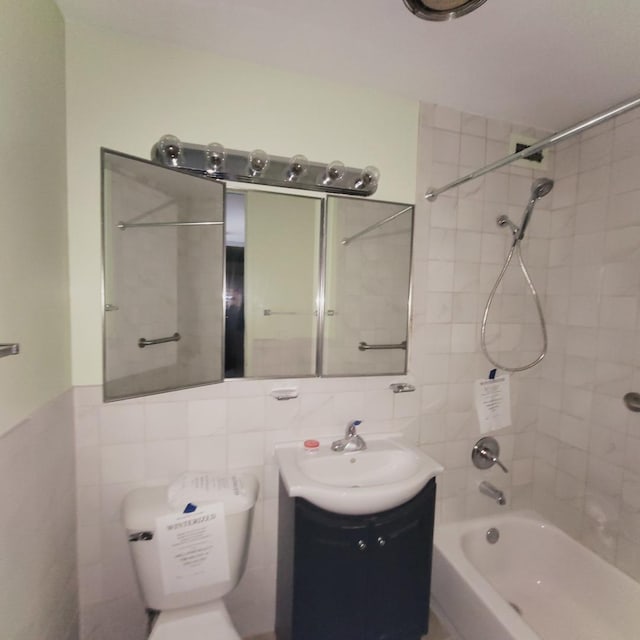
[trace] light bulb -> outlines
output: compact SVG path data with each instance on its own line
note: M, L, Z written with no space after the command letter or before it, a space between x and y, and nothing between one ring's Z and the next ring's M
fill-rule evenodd
M354 186L355 189L365 189L372 186L377 186L380 175L380 172L376 167L372 166L368 166L363 169L359 178L355 181Z
M287 169L286 179L290 182L295 182L307 171L308 159L303 155L299 154L292 157Z
M180 166L182 159L182 144L179 138L173 135L163 135L159 142L158 146L164 163L169 166Z
M215 142L207 145L206 150L206 169L208 173L218 173L223 171L226 154L224 146Z
M269 162L269 156L263 149L256 149L249 155L249 175L254 178L264 172Z
M344 164L340 161L334 161L327 165L323 179L321 184L328 185L339 180L343 177L345 168Z

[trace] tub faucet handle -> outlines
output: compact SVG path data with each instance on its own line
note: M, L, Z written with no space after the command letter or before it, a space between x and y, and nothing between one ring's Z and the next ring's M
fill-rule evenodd
M508 468L496 457L490 455L492 454L488 451L484 450L480 454L487 456L492 462L493 463L498 465L503 471L503 472L508 473Z
M487 469L496 464L507 474L509 469L499 460L500 448L496 439L488 436L479 439L474 446L472 451L471 458L474 465L480 469Z

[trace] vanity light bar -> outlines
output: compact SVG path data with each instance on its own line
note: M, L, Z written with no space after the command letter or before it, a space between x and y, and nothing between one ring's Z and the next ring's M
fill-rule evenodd
M358 196L370 196L377 190L379 179L379 172L374 166L368 166L363 169L347 167L340 161L325 163L312 162L302 155L296 155L290 158L269 155L259 148L251 152L228 149L217 143L202 145L183 142L173 135L164 135L151 149L151 159L154 163L178 169L201 176L217 179L260 184L278 187L292 188Z

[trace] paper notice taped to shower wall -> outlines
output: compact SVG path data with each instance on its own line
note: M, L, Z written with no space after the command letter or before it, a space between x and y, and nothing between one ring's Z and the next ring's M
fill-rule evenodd
M510 379L508 373L491 379L476 380L474 384L474 399L481 434L511 426Z

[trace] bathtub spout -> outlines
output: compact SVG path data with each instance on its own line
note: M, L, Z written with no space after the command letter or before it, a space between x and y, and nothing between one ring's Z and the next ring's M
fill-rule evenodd
M487 481L482 481L479 485L479 489L481 493L493 499L500 505L506 505L506 499L503 492Z

